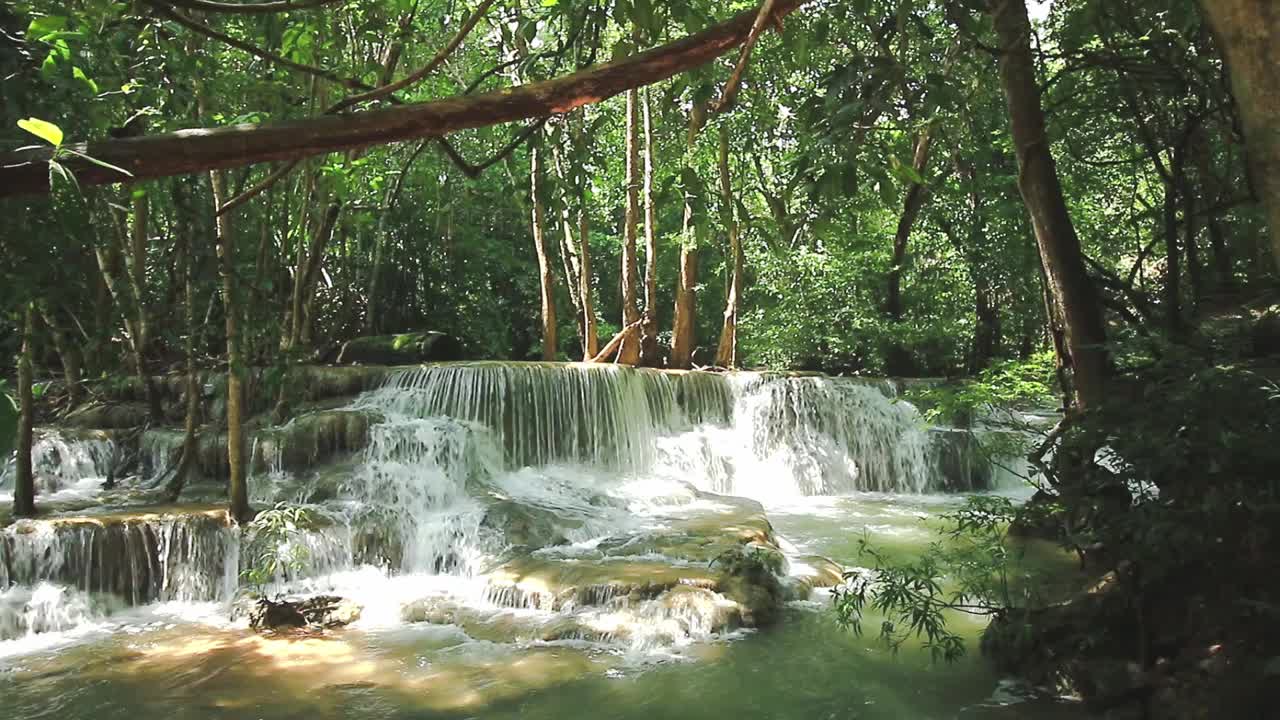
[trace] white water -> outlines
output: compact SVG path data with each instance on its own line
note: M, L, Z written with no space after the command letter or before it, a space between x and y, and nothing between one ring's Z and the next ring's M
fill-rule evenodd
M691 516L718 510L697 499L695 489L774 502L863 491L918 493L941 488L928 430L911 404L895 400L888 384L830 378L665 373L603 366L480 363L426 367L393 375L383 388L362 395L350 407L383 418L369 430L369 444L339 484L337 497L312 509L326 526L294 541L306 547L306 569L278 578L277 589L337 592L366 606L358 626L372 632L403 627L402 607L422 600L447 610L456 623L516 625L516 637L538 638L551 623L569 623L568 639L646 655L668 653L716 634L725 599L708 593L630 603L606 597L581 606L543 607L517 593L492 591L485 575L512 552L511 519L490 514L501 504L534 511L566 544L537 551L566 562L615 560L597 549L605 538L636 537ZM105 611L94 599L106 594L131 604L179 600L211 624L221 622L236 593L241 551L238 533L214 521L153 517L125 523L73 525L24 521L0 533L0 588L10 587L0 605L0 655L7 643L31 643L31 635L73 632L100 623ZM56 492L104 470L104 447L54 445L66 468L46 474L41 493ZM256 502L276 501L290 474L277 462L254 480ZM649 560L673 563L659 554Z
M67 500L88 499L96 496L118 460L118 446L107 434L99 431L80 432L40 429L35 435L32 450L32 467L36 492L46 500ZM0 464L0 502L12 500L13 461Z

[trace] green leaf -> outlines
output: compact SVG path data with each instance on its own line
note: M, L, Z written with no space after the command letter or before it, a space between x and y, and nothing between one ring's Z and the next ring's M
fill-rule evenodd
M65 28L68 20L67 16L47 16L38 18L32 20L28 27L26 34L28 40L43 40L48 36Z
M87 76L81 68L73 65L72 72L74 78L81 81L95 94L98 92L98 86L96 82Z
M55 124L39 119L33 117L17 121L18 127L48 142L56 148L61 146L64 136L63 131Z

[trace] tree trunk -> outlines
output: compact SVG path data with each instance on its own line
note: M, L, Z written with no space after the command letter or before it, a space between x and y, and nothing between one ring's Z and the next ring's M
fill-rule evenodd
M626 328L641 320L636 297L638 280L637 251L638 230L640 213L640 162L639 141L640 125L638 91L632 90L626 95L626 203L624 217L624 239L621 274L622 306L622 327ZM623 341L617 360L620 364L635 365L640 363L641 352L639 335L629 334Z
M888 277L888 291L886 307L889 317L895 322L900 322L903 315L901 295L901 281L911 234L915 223L929 195L929 190L923 183L911 181L908 186L903 205L903 210L898 223L893 243L893 258ZM928 167L932 142L933 129L930 125L918 136L914 151L913 168L916 174L923 177Z
M227 355L227 381L226 392L227 438L229 469L229 509L232 516L237 522L247 522L253 514L248 499L243 420L243 364L241 356L239 328L240 307L236 298L234 241L231 224L232 212L216 215L217 251L221 281L221 291L224 308ZM221 207L226 199L224 180L220 171L210 171L210 177L215 208Z
M1180 335L1182 331L1181 292L1180 284L1181 274L1180 249L1178 241L1178 204L1177 193L1173 183L1169 182L1165 186L1163 206L1163 231L1165 251L1165 278L1163 289L1166 320L1169 331L1175 337Z
M190 199L186 193L182 180L174 183L174 200L177 223L176 231L183 289L184 322L185 396L184 440L180 452L179 461L166 485L166 492L171 502L177 502L195 463L197 454L197 425L201 391L195 364L195 338L196 334L193 259L194 248L190 235L193 230L190 212Z
M541 294L542 352L543 361L552 361L556 360L558 344L554 290L554 273L552 264L548 254L545 239L545 214L540 185L541 177L540 150L534 145L530 151L530 164L531 214L534 243L538 261Z
M686 188L680 261L680 273L676 296L673 338L670 366L679 369L688 369L692 367L692 358L696 342L696 291L698 267L698 250L696 233L693 188ZM690 115L684 164L684 174L691 174L696 172L692 157L698 136L706 120L707 109L705 105L695 105Z
M578 219L579 288L582 310L582 322L584 330L584 359L593 359L599 352L599 338L593 300L591 254L589 243L589 220L586 189L582 187L579 194Z
M82 394L81 382L82 378L82 357L80 351L73 338L68 336L59 325L55 323L53 313L41 311L41 316L49 330L51 338L63 369L67 392L69 405L73 408L79 404Z
M160 420L160 411L158 394L147 369L143 346L145 331L141 326L139 320L140 315L133 294L122 286L122 281L116 276L119 270L120 244L123 240L102 242L100 238L94 245L95 255L102 279L116 307L120 310L125 328L132 363L135 374L144 391L150 415L153 420Z
M655 148L648 88L643 93L644 171L643 184L643 201L645 216L645 299L642 319L641 344L641 363L648 367L657 367L662 363L658 339L657 298L657 231L656 210L653 185Z
M1251 176L1269 220L1271 250L1276 269L1280 271L1280 74L1276 70L1280 65L1280 7L1272 0L1202 0L1201 4L1225 56L1248 147L1248 163Z
M1030 43L1031 29L1024 0L988 0L987 7L994 21L1001 47L1000 64L1001 82L1006 98L1019 169L1018 183L1033 226L1046 278L1046 285L1063 322L1063 359L1072 369L1074 403L1082 410L1095 406L1104 399L1110 363L1106 346L1106 335L1101 308L1095 289L1086 271L1078 238L1067 208L1046 133L1044 116Z
M983 271L977 269L975 280L975 309L976 325L971 370L975 372L985 369L990 366L991 362L1000 353L1001 335L1000 311L995 301L990 281L986 279Z
M32 358L33 354L34 314L33 304L29 303L23 313L22 343L17 361L18 391L20 407L16 443L16 469L13 505L14 517L33 517L36 512L34 499L35 495L32 456L34 416L35 409L32 389L33 379Z
M733 193L729 162L729 137L727 125L722 122L719 133L719 153L718 164L724 223L728 239L731 273L723 318L723 322L715 362L716 366L731 369L737 367L737 324L744 269L744 258L741 246L735 199Z

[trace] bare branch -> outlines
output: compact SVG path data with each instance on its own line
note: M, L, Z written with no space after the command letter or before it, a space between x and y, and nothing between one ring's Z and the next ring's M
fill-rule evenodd
M357 80L340 76L333 72L319 67L293 61L277 54L213 29L190 18L160 0L142 0L152 7L161 16L171 20L197 33L248 53L259 58L292 69L329 80L345 87L353 89L370 90L372 86Z
M470 15L450 41L423 67L398 81L381 86L364 93L348 97L331 107L327 112L334 113L361 103L379 99L422 80L441 65L459 46L484 16L496 0L484 0L478 8Z
M214 13L231 14L269 14L299 10L307 10L337 3L343 3L349 0L274 0L266 2L252 3L239 3L217 2L213 0L168 0L167 4L188 9Z

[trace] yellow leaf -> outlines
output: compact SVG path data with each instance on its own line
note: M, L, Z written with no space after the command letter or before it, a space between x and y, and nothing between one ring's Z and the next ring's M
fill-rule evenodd
M59 147L62 143L64 135L62 130L55 124L35 118L28 118L17 121L17 125L22 129L50 143L55 147Z

